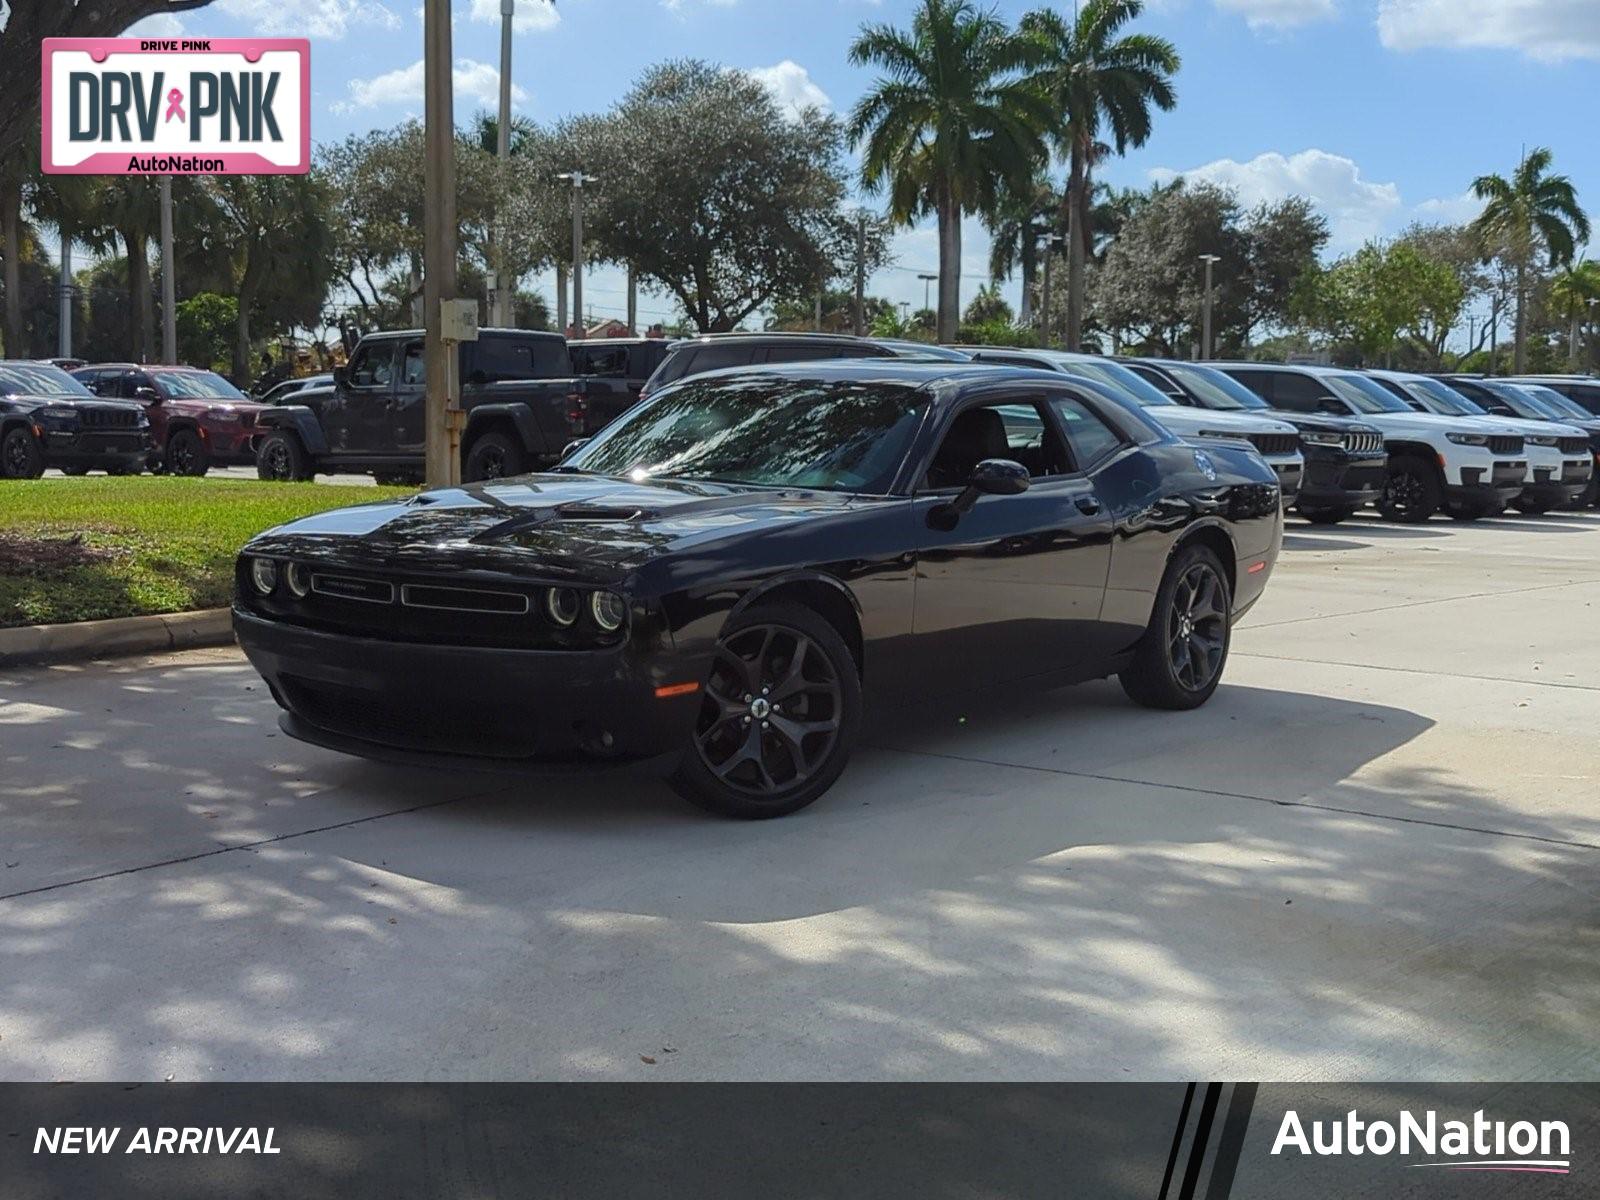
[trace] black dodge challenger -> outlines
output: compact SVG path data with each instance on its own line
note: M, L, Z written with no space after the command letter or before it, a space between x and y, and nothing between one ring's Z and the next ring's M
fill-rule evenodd
M844 768L866 707L1024 680L1040 686L1117 674L1131 699L1155 708L1193 709L1216 690L1228 653L1231 624L1259 598L1282 543L1282 520L1275 474L1244 442L1185 443L1090 381L1060 374L954 363L840 360L718 371L661 390L573 451L552 471L326 512L271 530L248 543L238 560L234 620L240 643L270 686L290 735L352 754L445 764L674 754L673 785L692 801L721 814L761 818L795 812L828 789Z

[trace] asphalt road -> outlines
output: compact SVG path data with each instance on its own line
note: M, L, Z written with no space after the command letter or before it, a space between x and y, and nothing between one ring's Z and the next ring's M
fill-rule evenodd
M344 759L284 739L263 686L233 650L0 674L0 1079L1263 1079L1300 1080L1593 1079L1600 1070L1600 799L1600 514L1398 528L1363 519L1328 531L1296 525L1266 599L1238 630L1226 686L1198 714L1156 714L1135 709L1108 683L1018 701L910 714L856 758L841 785L807 812L780 822L741 825L701 817L640 769L509 786L498 778L398 770Z

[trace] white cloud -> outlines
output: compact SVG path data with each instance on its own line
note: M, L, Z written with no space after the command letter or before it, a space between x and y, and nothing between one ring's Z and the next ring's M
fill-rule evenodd
M356 79L349 82L350 98L331 106L337 112L414 102L423 96L426 64L420 59L412 64L366 80ZM468 98L490 107L498 104L499 72L494 66L468 59L457 59L453 71L454 92L457 99ZM513 83L512 98L515 105L525 103L528 97L523 89Z
M776 65L748 70L746 74L764 86L787 115L796 120L804 109L814 107L826 112L832 111L832 100L811 78L805 68L791 60L786 59Z
M1382 45L1398 51L1431 48L1464 49L1515 49L1539 60L1554 61L1579 58L1600 59L1600 4L1593 0L1380 0L1377 24Z
M173 38L182 36L184 26L177 16L169 13L158 13L136 23L123 32L121 36L130 38L153 39Z
M561 18L555 4L549 0L516 0L512 24L513 31L517 34L535 33L550 30L560 23ZM471 20L482 23L492 23L498 28L501 21L500 0L472 0L470 15Z
M249 26L252 34L258 36L282 35L337 39L352 31L358 34L376 28L391 30L400 28L400 19L394 12L375 0L220 0L219 11Z
M1332 250L1337 252L1350 249L1384 232L1390 220L1403 206L1398 188L1393 183L1376 183L1364 179L1354 160L1317 149L1310 149L1288 156L1271 151L1244 163L1225 158L1181 172L1161 167L1148 172L1152 180L1165 183L1180 175L1192 181L1206 181L1234 188L1245 207L1294 195L1308 196L1330 220Z
M1460 224L1472 221L1483 211L1483 203L1469 190L1458 196L1430 199L1417 204L1414 211L1418 219L1430 222Z
M1336 13L1335 0L1214 0L1215 6L1221 11L1234 13L1243 17L1251 29L1282 29L1291 28L1334 17Z

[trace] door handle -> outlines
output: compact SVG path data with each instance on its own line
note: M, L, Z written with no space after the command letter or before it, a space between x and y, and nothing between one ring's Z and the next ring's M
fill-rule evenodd
M1101 505L1097 498L1091 495L1080 495L1074 498L1074 502L1079 511L1086 515L1095 515L1101 511Z

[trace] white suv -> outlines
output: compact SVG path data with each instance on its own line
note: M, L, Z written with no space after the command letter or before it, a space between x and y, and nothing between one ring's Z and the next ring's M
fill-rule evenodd
M1278 477L1283 507L1293 505L1304 478L1305 467L1298 428L1288 422L1254 412L1225 412L1181 406L1125 365L1101 356L1051 350L995 348L968 348L973 361L1055 371L1089 379L1142 408L1147 415L1183 439L1203 438L1250 442Z
M1415 410L1464 419L1523 435L1528 466L1523 491L1513 503L1520 511L1534 515L1565 506L1583 494L1589 485L1591 469L1588 435L1583 429L1548 421L1493 414L1445 382L1431 377L1403 372L1372 370L1367 373Z
M1457 520L1472 520L1499 512L1521 494L1528 467L1522 435L1484 427L1469 419L1416 412L1379 383L1358 372L1331 367L1254 363L1215 363L1217 367L1258 392L1265 380L1278 398L1270 402L1284 404L1279 376L1301 381L1311 411L1356 417L1382 430L1389 458L1385 483L1375 507L1387 520L1407 523L1424 522L1441 509Z

